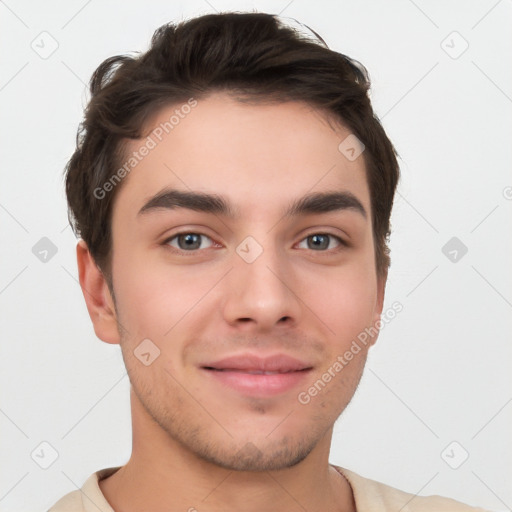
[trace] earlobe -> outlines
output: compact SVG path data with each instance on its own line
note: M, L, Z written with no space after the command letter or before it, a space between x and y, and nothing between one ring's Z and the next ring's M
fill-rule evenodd
M77 261L79 276L79 280L89 314L96 334L102 341L113 344L119 344L120 340L115 309L113 301L105 278L103 274L97 266L84 240L80 240L77 244Z
M385 289L387 281L387 270L384 275L377 278L377 309L379 317L381 316L383 309L385 294Z
M373 322L373 326L378 332L372 338L371 344L373 345L377 340L380 332L380 328L382 324L381 317L383 309L385 293L385 288L387 280L387 271L386 274L382 276L377 277L377 295L374 315Z

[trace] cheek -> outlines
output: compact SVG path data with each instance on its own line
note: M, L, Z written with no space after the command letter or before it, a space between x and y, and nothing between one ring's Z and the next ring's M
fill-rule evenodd
M156 261L150 262L132 255L116 259L114 281L120 315L130 333L156 340L163 340L167 338L175 331L174 326L179 325L188 315L192 315L208 292L219 278L210 271L197 269L191 274L190 267L165 265Z
M376 279L368 267L362 268L351 266L322 280L323 287L317 282L311 297L311 303L315 305L314 311L325 324L331 328L331 333L336 339L343 343L349 342L372 323L377 295Z

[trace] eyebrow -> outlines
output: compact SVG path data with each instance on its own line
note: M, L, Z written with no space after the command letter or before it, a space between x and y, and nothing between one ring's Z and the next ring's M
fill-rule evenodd
M222 215L233 219L236 215L236 209L224 198L218 195L192 191L184 191L173 189L165 189L149 199L138 212L138 216L161 209L169 209L184 208L206 213ZM367 213L364 207L357 197L348 191L337 191L335 192L321 192L308 194L294 201L285 212L283 216L296 216L308 214L318 214L336 211L351 210L360 214L366 219Z
M306 214L318 214L331 212L333 211L352 210L361 214L366 219L367 213L360 200L354 195L346 190L342 192L325 192L308 194L294 201L289 209L285 213L286 216L294 216Z

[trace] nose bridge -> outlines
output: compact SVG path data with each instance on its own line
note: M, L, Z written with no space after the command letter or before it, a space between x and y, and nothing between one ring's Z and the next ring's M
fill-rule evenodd
M248 236L237 246L233 258L233 269L230 274L224 313L228 322L235 323L242 320L246 323L249 319L262 328L270 328L285 317L290 322L297 319L299 314L299 303L290 288L294 285L290 281L291 272L286 272L286 265L285 254L279 249L271 236L263 237L261 244L254 236Z

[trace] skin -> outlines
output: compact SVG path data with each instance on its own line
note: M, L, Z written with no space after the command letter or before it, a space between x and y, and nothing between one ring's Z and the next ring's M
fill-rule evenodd
M376 276L370 201L363 156L349 162L337 147L350 132L342 126L331 126L323 115L302 102L247 106L219 92L204 99L125 177L113 206L112 278L115 300L83 240L76 246L80 282L97 337L106 342L120 345L131 384L133 442L131 459L117 473L99 483L103 494L116 511L186 511L193 507L199 511L300 511L356 510L350 485L328 462L334 422L351 400L362 374L368 350L375 337L306 406L297 400L298 393L306 390L347 350L359 333L379 320L383 305L385 278ZM283 353L311 363L312 371L297 387L276 396L249 397L210 378L198 364L241 352L265 355ZM223 195L238 212L234 218L182 208L157 210L137 215L147 200L166 187ZM364 205L367 217L352 209L291 217L282 214L292 201L310 192L328 192L349 191ZM252 236L264 250L254 262L248 264L235 250L247 236ZM178 238L165 242L178 232L205 234L200 249L179 251ZM133 354L143 339L150 339L161 352L148 367ZM311 234L332 233L327 249L310 248ZM158 111L149 124L152 128L169 119L176 105ZM138 150L142 141L131 141L129 151ZM349 244L339 246L337 235Z

